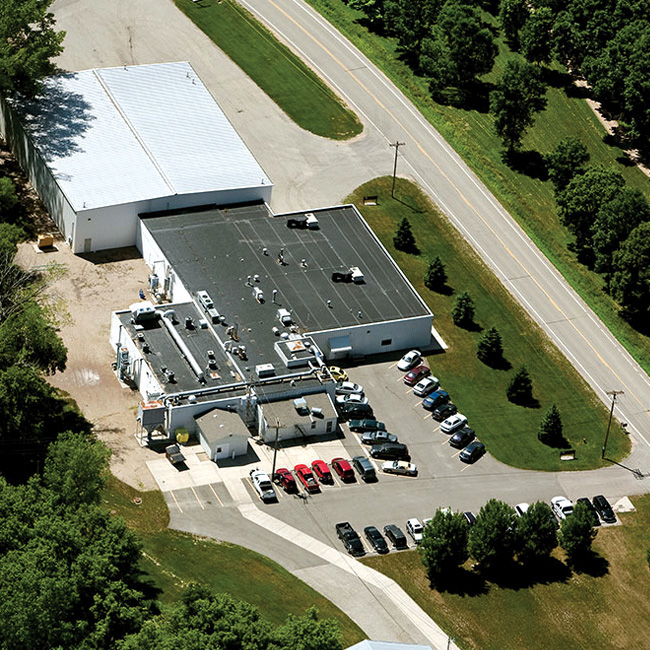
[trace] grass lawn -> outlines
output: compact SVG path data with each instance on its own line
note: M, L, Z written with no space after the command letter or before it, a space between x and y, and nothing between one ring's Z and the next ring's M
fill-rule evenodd
M177 7L184 13L302 128L320 136L341 140L350 138L362 132L362 126L354 113L346 107L331 89L308 67L240 5L232 0L202 0L198 3L187 0L174 0Z
M368 558L364 562L397 581L422 608L463 648L479 648L483 650L519 650L626 649L647 647L647 621L650 614L650 584L646 554L650 544L650 495L632 499L638 512L618 515L624 525L600 529L593 547L604 560L599 567L607 572L599 578L600 570L587 573L571 573L562 562L564 556L558 549L547 573L530 582L525 575L508 574L499 584L484 581L470 571L448 593L432 590L416 551L391 553L387 556Z
M345 35L393 80L476 173L575 289L598 315L617 338L650 374L650 339L636 332L617 315L617 307L603 289L604 283L601 277L580 265L566 246L573 238L558 222L551 182L537 177L536 166L540 157L534 152L545 153L551 151L559 139L571 135L580 137L588 149L593 164L603 164L622 173L630 187L637 188L650 197L650 179L630 163L621 150L611 144L606 132L584 100L580 98L567 76L558 68L548 74L551 84L547 93L548 108L536 118L535 124L524 139L523 149L528 150L529 174L511 170L501 159L501 144L493 129L493 119L486 112L486 102L477 99L475 108L468 110L437 104L430 97L425 79L416 77L398 58L395 40L384 38L370 32L357 22L363 15L349 8L340 0L306 0ZM499 53L493 72L485 77L486 82L496 82L508 58L515 57L500 38Z
M600 456L607 425L608 411L571 365L523 310L438 209L414 184L398 178L395 194L398 200L391 198L391 177L385 177L360 186L347 200L355 204L433 312L435 326L449 346L448 352L432 356L429 360L432 369L479 437L493 456L503 462L516 467L551 471L585 469L603 466ZM509 370L493 370L477 359L476 350L482 332L462 329L453 324L451 313L457 292L468 291L476 307L476 324L484 329L496 326L502 336L505 358L513 367ZM563 419L565 436L576 453L575 461L560 461L558 450L542 444L537 438L539 423L544 413L555 402ZM522 364L527 367L533 382L533 394L540 404L538 408L519 407L507 401L505 392L510 377ZM440 256L446 268L450 289L447 295L432 292L423 285L428 260ZM392 240L398 223L404 216L408 217L422 254L416 256L396 251ZM608 443L608 457L621 461L630 450L629 440L620 428L613 426ZM363 206L364 195L378 195L378 206Z
M169 515L163 495L160 491L140 492L111 476L104 492L104 504L111 510L123 517L131 528L138 532L143 541L144 551L141 567L155 588L160 589L159 598L164 604L175 601L185 586L194 581L206 584L216 592L229 592L234 598L246 601L258 607L265 618L276 625L284 622L288 614L301 615L313 604L317 607L321 616L335 618L339 623L345 648L367 637L362 630L338 608L317 592L273 561L257 553L235 545L223 543L168 529ZM138 496L143 500L139 506L133 502Z

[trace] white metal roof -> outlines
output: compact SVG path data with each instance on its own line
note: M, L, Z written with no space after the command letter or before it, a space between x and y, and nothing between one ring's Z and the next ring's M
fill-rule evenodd
M180 62L90 70L60 75L46 79L43 96L36 101L14 104L22 121L62 190L76 211L174 195L270 185L270 181L189 63Z

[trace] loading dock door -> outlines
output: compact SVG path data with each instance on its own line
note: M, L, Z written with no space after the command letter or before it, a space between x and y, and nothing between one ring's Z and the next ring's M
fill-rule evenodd
M349 336L331 337L328 341L330 353L327 357L331 360L338 360L346 358L350 356L352 351L352 347L350 344Z

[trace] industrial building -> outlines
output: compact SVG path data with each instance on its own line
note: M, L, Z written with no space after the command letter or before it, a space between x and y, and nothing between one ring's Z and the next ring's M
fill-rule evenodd
M0 133L10 146L67 242L76 254L137 244L139 213L212 203L223 204L255 200L270 201L272 184L189 63L179 62L89 70L53 76L45 80L42 95L32 101L0 99Z

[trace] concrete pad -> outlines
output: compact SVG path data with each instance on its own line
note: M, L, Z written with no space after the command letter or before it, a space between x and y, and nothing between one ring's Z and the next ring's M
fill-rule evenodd
M636 511L636 509L629 498L625 496L614 503L612 507L615 513L619 513L632 512Z
M164 457L148 461L146 463L161 491L176 490L204 485L222 481L216 464L203 462L194 454L186 454L186 460L187 470L180 470L175 467Z

